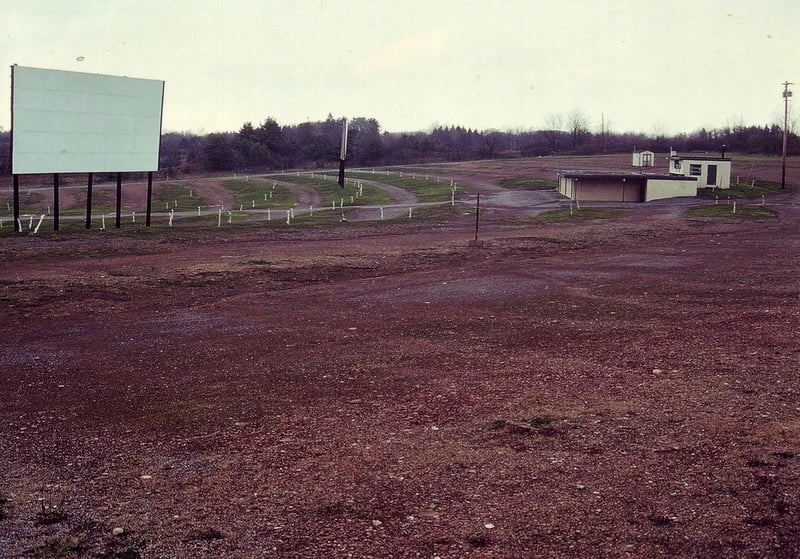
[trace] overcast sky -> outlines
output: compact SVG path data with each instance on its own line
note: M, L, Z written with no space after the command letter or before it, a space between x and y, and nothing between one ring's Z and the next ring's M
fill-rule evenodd
M550 115L580 110L588 119L592 130L600 130L601 120L614 132L676 133L743 123L761 125L783 120L782 81L800 82L800 3L796 0L113 0L0 0L0 63L8 69L0 72L0 128L10 129L10 64L165 80L164 131L237 131L247 120L256 125L271 116L283 125L325 119L327 115L376 117L385 132L427 130L436 125L460 125L476 129L526 130L541 128Z

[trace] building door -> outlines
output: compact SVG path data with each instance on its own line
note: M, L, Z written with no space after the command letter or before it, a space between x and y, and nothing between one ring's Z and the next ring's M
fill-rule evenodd
M717 165L708 165L707 172L707 185L716 185L717 177Z

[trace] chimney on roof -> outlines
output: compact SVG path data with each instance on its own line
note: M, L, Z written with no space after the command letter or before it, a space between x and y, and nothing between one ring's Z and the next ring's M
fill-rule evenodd
M722 146L721 155L722 158L725 158L725 154L727 146L728 145L723 144Z

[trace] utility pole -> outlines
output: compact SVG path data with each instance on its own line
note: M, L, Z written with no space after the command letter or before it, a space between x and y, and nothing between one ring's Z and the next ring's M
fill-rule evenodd
M781 188L784 189L785 187L786 163L787 149L788 123L788 99L792 96L792 92L788 89L789 85L794 85L787 81L783 83L784 87L783 95L785 107L784 114L783 143L782 141L782 173Z

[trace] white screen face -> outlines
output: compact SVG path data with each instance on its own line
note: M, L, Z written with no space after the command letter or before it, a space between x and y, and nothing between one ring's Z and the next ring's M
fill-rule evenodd
M164 81L12 66L12 174L158 171Z

